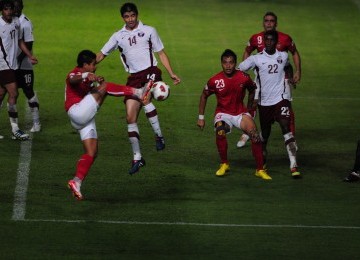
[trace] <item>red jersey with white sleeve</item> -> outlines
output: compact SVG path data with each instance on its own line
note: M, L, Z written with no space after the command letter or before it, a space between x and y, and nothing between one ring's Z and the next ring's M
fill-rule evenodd
M144 24L140 20L136 29L132 30L127 30L125 24L122 29L112 35L107 43L102 47L101 52L106 56L116 49L120 50L120 57L125 69L129 73L136 73L144 70L150 67L157 66L157 61L155 57L154 52L158 52L164 49L164 46L155 28Z
M296 50L296 45L295 43L289 35L278 31L278 42L276 48L279 51L291 52L293 55L297 49ZM261 32L253 35L252 35L246 46L246 51L250 53L256 50L259 52L263 51L265 47L264 36L264 31Z
M76 67L67 75L66 79L65 98L65 110L68 111L72 105L78 103L88 94L92 87L91 84L93 83L88 79L86 78L82 80L79 84L74 85L70 84L69 79L77 75L82 75L82 71L77 67Z
M228 78L224 72L222 71L210 78L205 87L204 90L209 92L210 95L215 93L217 100L217 105L215 111L215 115L218 113L224 113L235 116L247 112L247 109L244 105L243 100L246 93L246 88L250 91L255 90L256 86L248 74L238 70L237 69L232 77Z

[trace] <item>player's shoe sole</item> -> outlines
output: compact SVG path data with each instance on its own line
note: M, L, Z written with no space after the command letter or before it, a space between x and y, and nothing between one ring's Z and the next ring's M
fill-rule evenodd
M72 192L73 196L78 200L83 200L83 197L80 191L80 189L77 184L74 180L69 180L68 183L68 187Z
M219 177L225 176L230 169L230 167L228 163L222 163L221 165L220 163L220 168L216 171L215 175Z
M149 99L150 99L151 91L153 87L154 83L155 82L151 80L150 79L146 85L145 85L143 94L141 98L141 102L142 100L143 102Z

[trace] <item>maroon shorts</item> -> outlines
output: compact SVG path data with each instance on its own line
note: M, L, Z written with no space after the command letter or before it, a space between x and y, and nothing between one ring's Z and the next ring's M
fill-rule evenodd
M274 105L270 106L264 106L258 105L259 117L260 122L261 126L272 125L275 121L279 122L281 120L288 120L290 124L290 119L291 103L289 100L283 99L285 100L282 100L278 103Z
M144 86L149 80L157 81L161 81L162 79L162 71L157 67L150 67L142 71L136 73L132 73L128 78L126 85L136 88L140 88ZM127 99L136 99L136 97L130 96L126 96L124 100L126 102Z
M16 82L16 78L15 71L10 69L6 70L1 70L0 73L0 85L3 87L5 87L5 85L11 83Z

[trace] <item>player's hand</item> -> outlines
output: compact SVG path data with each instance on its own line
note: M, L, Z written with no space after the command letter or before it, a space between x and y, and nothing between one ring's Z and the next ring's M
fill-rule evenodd
M201 129L199 130L203 130L205 126L205 120L203 119L198 119L197 124L197 126Z
M97 76L96 79L96 81L100 83L100 84L105 81L105 78L102 76Z
M30 56L29 58L32 65L34 65L38 63L38 61L36 57L34 56Z
M176 75L174 74L170 76L173 81L173 84L176 85L180 83L181 81L181 79Z
M255 118L256 114L256 109L251 109L248 111L252 118Z
M294 85L298 84L300 81L301 75L299 71L296 71L293 76L293 77L292 81Z

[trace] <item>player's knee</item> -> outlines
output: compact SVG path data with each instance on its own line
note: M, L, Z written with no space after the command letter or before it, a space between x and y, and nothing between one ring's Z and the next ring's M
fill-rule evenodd
M260 135L256 129L250 129L252 130L248 131L248 134L252 142L257 143L263 142L262 141L262 139Z
M223 121L219 121L215 123L216 135L219 136L225 136L230 130L229 126Z

